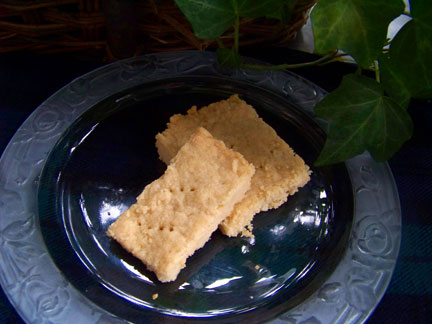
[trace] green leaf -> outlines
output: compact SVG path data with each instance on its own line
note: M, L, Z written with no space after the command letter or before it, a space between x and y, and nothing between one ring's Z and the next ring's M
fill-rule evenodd
M284 5L293 3L296 0L263 0L259 1L255 0L238 0L233 2L238 2L238 12L240 17L254 18L259 17L277 18L281 17L281 11L285 10Z
M339 49L344 51L353 56L360 66L367 68L380 54L387 36L388 24L405 10L403 0L320 0L312 11L311 16L313 30L315 42L315 48L318 53L325 53L335 49Z
M281 16L280 10L285 10L284 3L290 3L295 0L264 0L260 1L252 0L175 0L175 2L191 24L195 35L199 38L204 39L213 39L222 35L235 21L237 17L245 17L249 18Z
M315 164L323 165L341 162L367 150L371 153L375 160L380 162L388 159L400 148L403 143L411 137L413 125L409 114L391 98L385 95L381 85L374 80L363 76L351 74L345 76L340 86L334 91L325 97L315 108L315 114L329 121L329 131L325 145Z
M391 42L388 58L380 61L380 65L382 65L382 81L386 91L397 98L401 93L404 97L408 96L416 98L432 98L432 7L429 0L419 0L415 1L411 1L412 17L413 19L403 26Z
M175 2L191 24L195 35L199 38L204 39L211 39L216 38L223 34L234 22L236 17L232 0L175 0Z
M297 0L279 0L279 5L276 5L274 9L270 12L269 12L265 15L266 17L280 20L282 24L286 24L290 23L291 18L293 10L297 2Z
M385 91L390 96L403 107L407 108L409 104L411 96L411 92L407 85L407 84L400 72L394 60L390 60L389 55L383 55L379 61L379 66L382 83Z
M410 13L412 16L430 26L430 24L432 17L432 12L430 0L410 0Z
M240 17L246 17L250 18L263 17L277 19L286 24L290 20L293 9L297 2L297 0L269 0L265 1L249 0L238 0L239 6L239 11Z
M238 67L240 66L242 62L241 57L235 50L228 48L218 48L216 51L217 59L220 65L224 67Z

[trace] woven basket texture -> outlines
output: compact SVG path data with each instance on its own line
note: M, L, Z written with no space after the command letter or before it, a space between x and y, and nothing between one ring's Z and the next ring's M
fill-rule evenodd
M29 51L43 54L70 53L88 59L110 61L143 53L176 50L216 48L217 42L208 40L202 40L195 37L189 23L172 0L2 0L0 4L0 53L19 51ZM295 37L300 28L306 23L310 9L318 0L297 0L288 23L284 24L272 19L240 19L240 45L270 44L277 45L286 44ZM227 47L233 44L233 30L229 30L220 38Z

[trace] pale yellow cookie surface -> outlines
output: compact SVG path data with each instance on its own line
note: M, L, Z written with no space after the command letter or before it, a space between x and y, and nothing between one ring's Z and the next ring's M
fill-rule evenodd
M223 142L215 139L204 128L197 128L185 143L172 160L166 171L160 178L149 184L137 198L137 202L125 212L109 227L107 234L119 242L122 246L145 264L149 270L154 271L161 283L175 280L180 270L185 267L186 259L204 245L218 226L232 211L235 204L243 198L245 193L250 188L251 178L256 169L245 160L242 155L226 147Z
M251 188L240 202L236 204L230 216L224 220L220 226L223 233L229 236L246 235L250 234L247 228L256 213L278 207L287 200L287 196L292 195L308 182L310 178L310 170L301 157L295 154L289 145L277 135L273 128L263 121L252 106L240 99L236 94L228 99L213 103L200 109L194 106L184 115L178 114L171 117L166 130L156 136L156 144L161 160L168 164L198 126L204 127L216 138L221 140L229 147L240 153L255 166L256 172L252 179Z

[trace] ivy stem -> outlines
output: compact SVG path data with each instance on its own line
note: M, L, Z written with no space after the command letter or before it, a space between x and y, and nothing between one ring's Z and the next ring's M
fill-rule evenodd
M288 64L272 65L268 66L249 64L242 64L242 68L248 69L261 70L259 71L272 70L293 69L317 65L321 63L325 62L335 57L337 51L333 51L329 53L316 60L304 63L292 64Z
M355 61L352 57L351 59L349 54L341 53L342 54L337 54L335 55L327 61L326 61L322 63L317 65L323 65L335 62L355 62ZM349 58L344 58L344 57L348 57Z
M220 38L219 36L217 39L216 37L216 42L217 42L219 47L221 48L225 48L225 47L221 39Z
M379 83L381 82L380 77L380 73L379 64L377 60L375 60L374 63L374 68L376 81Z
M357 68L355 72L355 74L360 76L362 73L362 68L359 66L357 66Z

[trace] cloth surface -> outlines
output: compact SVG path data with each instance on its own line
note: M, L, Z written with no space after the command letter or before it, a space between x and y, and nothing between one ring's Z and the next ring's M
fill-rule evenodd
M398 188L402 212L402 241L399 258L391 282L385 295L367 322L371 324L431 323L432 315L432 214L430 208L432 201L432 134L430 130L432 123L432 101L413 101L409 109L414 122L414 135L389 162ZM103 64L64 57L50 56L39 56L27 54L1 54L0 59L0 152L1 154L11 138L30 113L57 90L77 77L98 67ZM293 71L305 77L328 91L333 90L340 82L343 76L355 70L351 64L334 63L328 66L304 68ZM244 54L276 64L286 61L295 63L310 60L311 55L282 48L267 48L269 49L251 50L245 49ZM2 290L0 290L0 323L23 323Z

